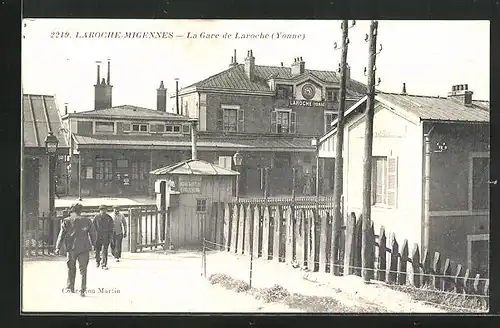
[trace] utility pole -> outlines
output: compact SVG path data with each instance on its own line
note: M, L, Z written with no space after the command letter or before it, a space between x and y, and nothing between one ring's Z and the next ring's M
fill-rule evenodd
M337 126L335 150L334 189L334 212L333 214L330 263L331 273L338 275L339 269L338 265L339 241L339 235L342 218L341 207L341 201L343 182L343 161L342 154L344 134L344 115L345 109L346 81L347 58L348 46L348 20L343 20L341 25L342 33L342 51L340 69L340 74L341 76L340 83L339 106L337 118Z
M368 36L369 46L369 59L367 72L368 80L367 84L368 94L365 116L365 138L363 162L363 186L362 209L362 275L365 282L370 281L370 263L369 259L371 255L370 249L373 247L372 242L368 235L371 226L372 184L372 156L373 134L374 109L375 91L375 77L376 47L378 21L372 21L370 27L370 32Z

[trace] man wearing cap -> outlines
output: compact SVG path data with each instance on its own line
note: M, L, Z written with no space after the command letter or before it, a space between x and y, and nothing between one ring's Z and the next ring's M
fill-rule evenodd
M114 210L113 217L114 228L111 243L111 247L113 255L118 263L121 257L122 245L123 238L127 237L127 223L125 218L123 214L119 212L118 206L114 206L113 209Z
M110 215L107 214L107 206L101 205L99 208L99 214L96 215L93 220L93 223L97 232L97 240L95 250L96 261L96 265L98 268L101 264L101 258L102 260L102 269L107 270L108 249L112 237L113 231L113 220Z
M55 252L59 254L63 241L66 249L68 274L66 287L67 291L74 293L74 289L76 274L76 262L78 261L81 278L81 284L80 295L85 296L87 280L87 270L89 259L89 254L96 242L97 236L95 228L90 219L81 216L83 206L80 204L75 204L70 207L70 216L64 219L56 242Z

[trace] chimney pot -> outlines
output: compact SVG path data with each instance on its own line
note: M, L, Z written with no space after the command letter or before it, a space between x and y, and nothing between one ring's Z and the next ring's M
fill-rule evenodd
M283 62L281 62L281 67L283 67Z
M300 59L301 63L303 60L301 56Z
M237 49L234 49L234 53L233 60L234 58L234 63L237 63L236 50Z
M468 84L465 84L464 87L465 90L468 90Z
M402 93L405 94L407 93L406 88L406 83L403 83L403 86Z

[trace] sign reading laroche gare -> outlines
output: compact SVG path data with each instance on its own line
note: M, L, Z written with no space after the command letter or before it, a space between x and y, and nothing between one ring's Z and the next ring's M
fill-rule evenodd
M324 107L325 105L325 103L320 101L302 100L290 100L289 105L292 106L314 107Z
M196 176L184 176L180 175L179 178L179 192L182 193L192 194L196 194L201 192L201 187L202 177Z

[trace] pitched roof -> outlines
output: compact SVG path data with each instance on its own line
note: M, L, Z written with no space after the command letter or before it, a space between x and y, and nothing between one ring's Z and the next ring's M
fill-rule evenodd
M337 73L330 71L310 70L306 69L304 74L297 76L292 76L290 67L285 67L265 66L255 65L255 79L251 81L247 78L244 69L244 64L239 64L212 76L181 89L181 91L190 88L195 87L200 89L207 88L226 89L244 91L250 91L271 92L270 86L268 85L267 81L271 75L278 79L295 80L305 76L310 75L326 83L340 83L340 77ZM349 96L363 96L366 92L366 86L358 81L350 80L347 86Z
M472 105L468 106L456 99L445 97L421 96L379 92L376 99L390 106L392 104L413 114L421 120L459 122L489 122L490 118L489 107L489 102L483 102L473 101Z
M23 94L23 143L24 147L30 147L45 148L45 139L49 132L52 131L59 141L58 148L69 148L64 132L59 111L57 107L55 97L51 95L43 95Z
M80 112L74 113L69 113L73 116L92 117L118 117L122 118L129 117L137 119L140 118L150 119L153 118L165 119L184 120L188 118L182 115L145 108L131 105L122 105L118 106L114 106L109 108L94 110Z
M208 162L201 160L195 160L191 159L186 161L185 161L165 167L159 168L150 172L150 174L157 175L171 174L180 175L212 175L210 176L218 175L233 176L241 174L236 171L230 170Z
M256 151L260 150L269 151L275 150L286 151L314 151L314 147L311 146L311 139L304 137L271 137L267 136L257 137L237 137L229 138L227 137L205 136L199 135L197 142L197 147L201 150L206 149L235 150L237 149L251 151ZM87 136L74 134L73 137L78 147L95 148L117 147L135 149L143 149L148 147L164 149L190 149L191 145L191 141L190 136L162 136L136 135L132 136L128 135L101 135Z

